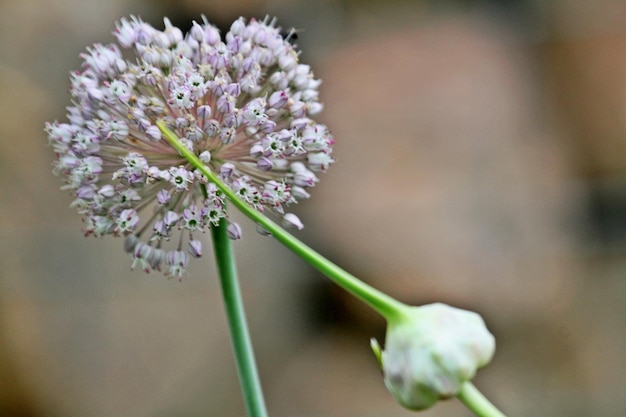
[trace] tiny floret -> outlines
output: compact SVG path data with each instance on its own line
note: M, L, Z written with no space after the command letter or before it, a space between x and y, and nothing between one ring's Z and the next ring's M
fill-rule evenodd
M241 239L241 227L228 220L224 195L167 141L156 122L163 122L179 137L182 144L195 155L244 201L254 208L278 216L286 226L299 229L304 226L295 215L286 212L289 205L310 196L308 190L318 182L317 173L325 171L333 163L332 150L334 139L328 128L313 118L322 108L317 91L321 81L315 78L309 66L299 62L299 53L291 40L284 38L274 20L237 19L224 36L203 17L201 22L194 22L187 35L165 17L163 30L159 30L134 15L116 22L113 34L117 43L94 45L81 54L82 67L70 75L71 105L68 109L67 122L46 123L45 129L56 158L52 172L62 176L74 199L71 205L84 217L84 234L97 237L112 235L126 238L124 247L131 259L132 267L148 272L156 270L180 279L184 275L190 259L202 257L201 236L207 228L226 220L230 239Z

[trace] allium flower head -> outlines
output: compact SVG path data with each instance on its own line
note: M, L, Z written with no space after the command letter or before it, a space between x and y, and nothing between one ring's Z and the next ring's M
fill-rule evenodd
M237 19L223 39L217 29L204 19L185 35L166 18L164 31L160 31L135 16L117 22L114 32L118 44L96 44L82 54L82 69L71 74L72 105L67 108L68 123L53 122L45 125L49 140L56 155L54 171L64 177L65 186L75 197L73 205L84 218L84 235L103 236L108 234L126 237L125 249L133 257L133 264L147 271L162 270L166 275L181 277L190 258L202 256L202 246L196 235L227 216L223 197L217 188L198 172L163 138L156 122L161 119L176 133L186 147L193 152L241 198L256 209L270 211L286 218L284 223L300 228L301 224L293 214L285 213L285 207L310 194L305 190L318 182L316 173L326 170L333 161L331 154L334 140L326 127L311 119L323 109L318 97L319 80L314 78L309 66L300 63L296 49L281 33L275 22ZM242 230L233 224L228 233L233 238L239 238Z

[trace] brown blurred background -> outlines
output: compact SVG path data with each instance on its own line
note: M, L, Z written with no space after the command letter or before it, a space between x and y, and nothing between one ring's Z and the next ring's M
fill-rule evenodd
M212 0L167 1L2 0L0 7L0 417L114 417L243 416L243 411L217 282L210 255L195 264L182 283L132 271L118 239L83 239L79 217L69 207L70 197L59 190L60 180L51 174L52 151L47 147L42 123L66 117L68 73L79 66L78 54L93 42L110 42L115 19L133 12L161 29L163 15L184 29L203 13L225 32L234 17L276 15L283 26L302 29L298 40L304 59L323 80L324 120L337 136L336 163L298 211L307 226L301 237L347 269L403 301L418 304L440 301L481 312L498 340L494 362L479 373L475 383L510 416L626 416L626 1L506 1ZM368 344L371 336L383 339L384 323L275 242L258 235L247 225L244 240L237 244L243 290L271 417L396 417L413 415L395 404L384 387ZM454 399L421 414L427 417L472 415Z

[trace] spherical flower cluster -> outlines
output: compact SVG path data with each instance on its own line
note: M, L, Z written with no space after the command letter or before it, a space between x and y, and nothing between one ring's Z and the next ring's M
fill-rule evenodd
M309 196L307 189L319 182L316 173L325 171L333 161L331 154L334 140L326 127L311 119L323 109L318 97L319 80L314 78L309 66L299 63L298 54L288 35L284 36L274 22L237 19L223 39L217 29L203 18L202 24L195 22L186 36L166 18L164 31L159 31L135 16L118 22L114 31L118 44L95 44L82 55L82 68L71 75L72 106L68 107L68 123L46 123L46 131L56 156L54 171L65 178L65 187L76 197L72 204L84 218L84 235L126 237L125 248L133 257L133 267L140 266L144 271L159 270L170 276L182 277L191 257L200 257L203 249L197 234L227 218L224 199L217 187L197 171L166 140L155 123L161 119L178 135L185 147L194 153L242 199L258 210L268 210L283 217L283 224L303 227L295 215L285 212L285 207ZM241 236L241 227L229 222L228 235L235 240Z

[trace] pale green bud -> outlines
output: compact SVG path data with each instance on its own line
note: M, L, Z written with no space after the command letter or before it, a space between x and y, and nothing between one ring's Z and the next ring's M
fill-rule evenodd
M491 359L495 350L495 339L487 329L483 320L478 314L439 303L417 307L411 307L401 318L389 322L386 336L385 349L382 353L377 342L372 339L372 347L382 367L385 385L397 401L404 407L414 410L427 409L440 399L450 398L458 393L463 383L473 378L478 368L487 364Z

